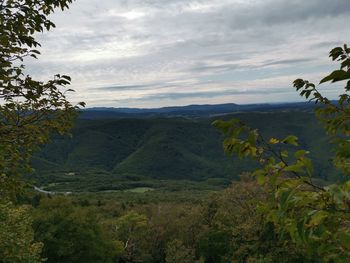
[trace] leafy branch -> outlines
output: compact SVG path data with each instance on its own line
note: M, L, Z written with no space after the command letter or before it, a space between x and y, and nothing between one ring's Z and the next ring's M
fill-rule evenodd
M299 146L297 137L292 135L282 139L272 138L265 140L258 131L247 126L238 119L227 121L218 120L214 122L214 126L218 128L224 133L225 137L223 145L226 153L236 155L240 158L251 157L260 164L261 168L252 172L258 183L271 191L271 198L259 208L267 223L273 223L279 234L281 240L290 240L311 259L318 257L322 258L325 262L346 262L350 256L350 180L344 183L325 186L319 186L313 182L314 171L311 159L306 156L310 153L303 149L293 150ZM339 95L339 99L335 103L322 95L316 85L306 80L300 79L295 80L293 84L298 92L309 101L319 105L315 111L317 117L324 125L326 130L336 144L336 155L334 159L335 166L350 174L350 97L348 93L350 89L350 49L345 45L341 47L336 47L330 53L331 60L340 62L340 69L332 72L321 80L319 84L347 81L345 88L345 93Z

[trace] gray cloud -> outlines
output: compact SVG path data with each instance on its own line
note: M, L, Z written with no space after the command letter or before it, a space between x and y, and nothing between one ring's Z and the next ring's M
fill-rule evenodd
M284 0L268 0L264 1L255 1L253 5L249 5L241 9L225 9L225 14L229 16L231 13L231 21L230 26L233 28L248 28L252 26L262 25L271 26L300 23L309 20L317 21L344 15L346 16L350 14L350 2L345 0L327 0L323 1L317 0L296 0L292 1Z
M289 59L283 60L267 61L263 63L263 66L280 65L287 65L298 64L306 62L310 62L316 60L313 58L301 58L299 59Z
M178 100L186 98L212 98L225 96L230 95L266 95L272 93L287 93L291 91L286 89L281 88L277 88L275 89L265 90L261 89L249 90L229 90L217 91L195 92L186 92L170 93L172 92L166 93L159 93L157 94L144 96L143 98L140 98L140 100L152 100L167 99Z
M58 28L51 32L38 35L43 47L40 61L28 61L28 72L39 78L45 79L57 73L71 74L73 81L73 87L77 92L73 99L86 101L95 106L167 106L167 103L181 104L189 102L196 103L205 100L210 103L224 102L238 102L233 95L242 95L239 102L252 102L266 102L279 99L284 101L297 98L278 91L283 87L287 88L295 77L319 77L333 67L327 56L327 52L336 45L349 42L350 30L346 25L350 18L350 1L346 0L194 0L85 0L75 2L68 12L58 13L52 17ZM235 91L228 92L227 87L235 86ZM145 102L152 101L152 105Z
M146 89L150 87L152 87L152 85L116 85L114 86L109 86L96 88L92 88L89 90L102 91L112 91L129 90L133 90Z
M222 64L220 65L200 65L195 67L190 70L195 71L201 71L199 72L207 71L212 72L219 71L223 71L234 70L238 68L240 66L237 64Z

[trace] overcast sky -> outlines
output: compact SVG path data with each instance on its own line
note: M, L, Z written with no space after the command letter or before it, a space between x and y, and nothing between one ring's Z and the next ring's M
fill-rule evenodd
M152 107L195 104L284 102L301 100L292 87L291 82L298 77L316 80L338 66L328 58L328 51L335 46L350 42L350 0L77 0L68 11L59 12L51 17L56 24L57 28L37 36L42 44L42 54L38 61L28 61L28 72L44 80L57 73L67 74L71 76L73 81L72 86L77 92L70 98L74 101L86 101L88 107L99 106L128 107ZM331 97L335 97L336 89L326 86L322 88Z

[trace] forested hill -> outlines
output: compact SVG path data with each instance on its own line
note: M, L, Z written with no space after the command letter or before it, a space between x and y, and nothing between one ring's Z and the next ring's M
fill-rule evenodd
M211 105L196 105L180 106L157 108L144 109L142 108L108 108L104 107L88 108L81 111L80 116L81 119L97 119L120 118L138 118L161 117L176 117L174 116L183 117L208 117L225 114L228 114L236 112L271 111L296 110L294 109L303 110L312 109L315 105L303 102L298 103L287 103L265 104L254 104L240 105L231 103Z
M63 189L78 189L101 190L118 189L121 182L134 182L133 186L151 186L143 182L166 180L181 180L204 181L210 178L220 178L226 182L236 179L242 172L252 170L254 162L230 157L225 155L222 148L222 136L211 124L214 119L226 118L239 118L253 127L257 127L267 137L283 137L293 134L299 137L301 146L311 151L315 164L317 176L324 179L333 180L337 177L336 173L330 170L331 147L321 127L316 120L312 111L302 109L290 110L285 110L237 113L213 118L189 118L177 117L167 118L161 117L78 120L72 132L72 138L64 137L56 137L38 154L33 159L33 164L36 170L35 177L39 184L46 185L53 182L55 187L64 185Z

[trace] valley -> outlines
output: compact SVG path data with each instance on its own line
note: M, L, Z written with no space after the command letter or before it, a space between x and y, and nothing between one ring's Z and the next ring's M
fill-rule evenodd
M187 116L188 111L182 111L178 109L174 115L168 112L167 117L146 113L142 117L128 116L110 118L108 114L100 110L97 117L87 119L85 115L77 120L75 127L72 131L72 136L56 136L31 160L36 172L29 177L31 181L48 191L98 192L113 191L122 191L130 189L149 188L168 191L191 190L218 190L227 187L231 182L239 179L240 174L251 171L257 167L254 161L242 160L228 156L224 152L222 146L223 136L212 124L213 120L238 118L249 125L260 130L266 138L275 137L281 138L293 134L299 137L300 147L309 150L317 168L317 178L326 181L341 180L341 175L334 171L330 172L332 165L330 158L332 154L329 140L307 104L293 105L287 105L276 108L266 108L259 111L242 111L211 117L218 111L212 106L205 116L198 114ZM106 118L100 117L105 113ZM222 109L222 105L217 108Z

